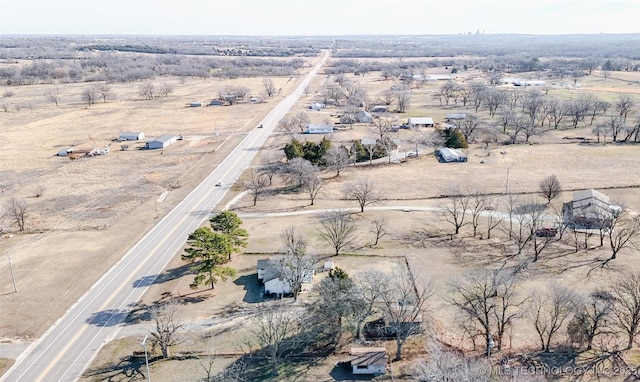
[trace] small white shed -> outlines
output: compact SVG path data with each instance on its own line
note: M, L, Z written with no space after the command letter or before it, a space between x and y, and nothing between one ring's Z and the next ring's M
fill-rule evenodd
M352 373L357 375L366 374L371 374L380 375L386 373L387 357L386 349L383 347L355 347L350 350L351 358Z
M123 132L119 134L118 140L121 141L129 141L140 140L144 139L145 136L143 132Z

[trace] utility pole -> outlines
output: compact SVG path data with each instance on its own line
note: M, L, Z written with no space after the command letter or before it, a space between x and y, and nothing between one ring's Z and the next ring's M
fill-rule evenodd
M147 382L151 382L150 376L150 372L148 360L148 356L146 342L148 337L148 333L144 338L140 345L142 346L144 350L146 367L147 373Z
M7 256L8 258L10 269L12 280L13 285L14 289L14 293L17 292L17 288L15 276L12 262L12 258L11 256Z

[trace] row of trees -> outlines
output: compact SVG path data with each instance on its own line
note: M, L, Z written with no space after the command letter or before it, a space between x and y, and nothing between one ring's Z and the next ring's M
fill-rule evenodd
M588 249L588 239L592 236L594 231L598 232L599 246L603 247L607 243L610 248L611 257L602 264L616 258L618 253L626 248L632 248L640 243L640 218L629 215L622 210L602 211L597 217L594 211L591 230L581 229L566 218L563 207L556 207L550 212L546 212L546 206L537 204L534 200L515 194L508 194L503 198L499 199L472 189L463 190L455 189L449 193L448 202L442 206L443 220L453 228L452 236L458 235L463 227L471 224L474 236L485 236L480 233L481 223L485 225L486 238L490 240L493 229L499 229L507 235L515 250L515 255L521 255L526 252L530 252L533 262L538 261L541 255L555 246L562 246L565 233L570 232L571 240L576 252L582 248ZM540 195L548 201L552 200L560 191L559 181L553 175L540 181Z
M506 337L515 330L515 323L526 320L531 323L539 340L540 350L548 353L561 334L565 334L566 342L582 349L590 350L597 344L603 350L632 349L640 331L640 273L625 273L621 275L609 285L593 291L579 292L552 282L548 287L536 290L532 293L524 293L521 278L506 269L493 270L471 272L450 283L451 292L445 300L456 307L461 314L458 318L458 325L471 339L475 347L477 338L481 339L487 349L501 350ZM621 334L625 341L619 340Z
M304 66L304 60L299 58L280 60L257 58L220 59L200 56L162 55L149 55L134 53L122 54L115 52L103 52L99 54L77 52L69 52L73 58L51 60L43 59L32 59L31 64L20 66L6 66L0 69L0 82L10 86L40 84L92 82L127 83L154 79L163 76L207 78L213 77L224 78L277 76L291 76Z

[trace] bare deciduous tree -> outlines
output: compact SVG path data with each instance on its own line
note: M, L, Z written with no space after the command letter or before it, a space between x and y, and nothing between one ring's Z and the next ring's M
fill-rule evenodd
M98 97L102 98L102 99L105 104L109 98L110 100L113 95L113 93L111 87L106 84L101 84L96 86L96 93Z
M362 329L365 322L368 318L377 313L376 307L380 301L382 294L386 292L386 284L387 276L384 272L373 269L358 272L354 277L355 288L354 293L359 301L361 302L354 311L354 320L356 324L356 333L355 337L364 340L365 336Z
M349 153L348 149L342 146L332 144L330 148L326 152L323 157L325 161L327 167L336 171L336 176L339 177L342 170L349 166L350 162L349 157Z
M273 375L279 375L278 368L281 360L291 355L293 351L300 343L300 335L303 331L303 326L300 313L283 304L276 304L269 306L261 307L260 312L253 316L251 320L252 324L249 329L255 340L265 353L271 365Z
M26 222L28 219L28 206L26 202L22 200L16 198L12 198L10 202L9 209L9 214L13 222L17 227L20 232L24 231L26 227Z
M156 95L156 91L154 86L151 82L147 82L140 86L139 90L139 94L145 98L145 99L150 100L154 99Z
M161 83L158 89L158 93L166 98L169 94L173 92L174 88L173 85L172 85L168 83Z
M365 206L377 203L380 199L380 195L377 189L376 183L368 177L362 177L348 183L345 187L344 194L346 199L354 199L357 201L360 208L360 212L364 212Z
M626 349L631 349L637 336L640 332L640 273L623 272L616 280L611 287L611 293L615 300L612 308L612 312L616 319L615 325L625 333L627 337L627 344Z
M465 220L469 204L471 199L468 194L464 194L458 189L454 189L449 192L449 203L442 207L444 219L454 227L454 235L457 235L462 227L468 223Z
M396 97L397 109L399 113L404 113L406 110L411 104L411 93L406 90L402 90L395 93Z
M386 227L386 221L385 217L378 217L380 218L375 218L372 222L373 227L371 228L371 232L375 234L375 241L372 246L374 246L378 245L379 241L383 236L387 234Z
M385 292L380 296L382 313L384 317L387 332L395 337L396 343L396 351L395 360L402 360L402 347L410 336L420 333L423 329L423 325L427 320L427 314L426 307L428 300L434 295L434 285L431 279L426 279L414 280L411 274L407 273L396 272L387 275L386 282L382 282L385 286Z
M283 280L288 283L295 302L300 294L303 285L313 271L317 260L314 256L306 254L306 243L294 227L290 227L283 232L281 236L284 246L285 255L276 262L277 269Z
M419 359L414 366L415 376L419 381L460 381L489 382L491 379L491 373L487 373L486 364L484 360L466 357L462 352L457 352L453 350L445 350L441 345L434 341L427 343L426 350L428 357Z
M335 255L337 256L341 250L346 248L354 242L355 238L355 224L350 220L349 215L338 210L334 210L327 213L322 217L320 222L322 227L319 233L320 237L330 244L335 251Z
M159 347L162 354L162 358L169 358L169 348L177 345L185 341L185 337L180 335L180 331L184 329L186 325L179 317L178 312L181 304L178 299L173 298L163 303L154 306L149 309L150 316L155 325L154 330L150 331L152 344Z
M494 333L497 337L497 348L501 349L503 337L509 327L514 324L514 320L517 316L519 308L523 301L518 295L517 290L518 285L516 276L504 270L487 270L466 273L461 280L453 280L450 284L452 294L446 300L464 314L459 319L470 325L470 329L477 331L486 341L487 350L491 349Z
M547 200L547 203L549 203L559 195L561 191L561 186L559 181L556 176L552 174L552 175L543 179L539 184L540 195Z
M267 186L266 177L260 174L255 170L251 170L248 180L244 184L244 189L248 191L251 194L253 202L253 206L255 206L259 197L263 194Z
M308 171L304 173L301 179L301 187L306 191L309 196L310 200L310 205L314 205L314 202L318 194L323 186L324 181L320 177L320 171L317 166L312 166Z
M606 264L610 261L616 259L618 253L625 248L630 246L635 248L638 244L638 240L640 235L640 217L626 218L626 220L622 214L611 220L611 224L608 230L608 235L612 256L603 263Z
M529 314L533 322L540 341L540 350L549 352L551 343L554 338L560 330L565 322L572 312L573 292L566 288L558 285L552 284L549 289L543 291L537 290L530 299L528 306Z
M56 88L49 89L47 92L47 98L57 106L60 99L60 93L61 93L59 88L55 87Z
M487 205L489 199L487 195L482 194L477 191L470 191L470 199L468 205L470 209L471 219L471 224L473 228L473 235L475 238L479 226L480 220L481 215Z
M264 94L265 93L267 97L272 97L276 95L277 89L272 79L268 78L264 78L262 82L264 90Z
M89 106L95 103L96 99L96 91L95 87L91 87L83 90L81 96L82 100L88 104Z
M592 350L594 340L597 336L609 334L611 331L609 319L614 301L613 297L609 292L598 290L580 298L574 298L574 315L568 324L567 331L571 342L579 345L580 347L586 344L586 350Z

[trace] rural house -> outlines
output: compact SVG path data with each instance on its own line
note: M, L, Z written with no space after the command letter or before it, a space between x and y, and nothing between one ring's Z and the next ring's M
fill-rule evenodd
M144 139L144 135L145 136L143 132L123 132L119 134L118 141L131 141L140 140Z
M414 118L409 118L407 124L409 128L421 128L434 127L434 122L432 118L428 117L412 117Z
M327 106L323 103L317 102L313 102L308 108L312 110L318 111L323 109Z
M350 350L352 373L355 374L371 374L380 375L386 373L387 359L387 355L385 347L355 347Z
M306 134L325 134L332 133L333 131L333 126L329 125L308 124L304 132Z
M371 114L369 112L365 111L359 111L355 116L356 122L359 123L371 123L373 122L373 118Z
M165 134L155 139L151 140L147 142L147 148L150 149L158 149L165 148L178 140L178 136L173 134Z
M609 226L613 218L621 213L621 207L611 204L608 196L593 189L577 191L573 192L573 201L563 204L563 220L566 225L575 229L596 229Z
M268 259L260 259L257 263L258 280L264 284L264 294L267 295L273 294L278 295L289 295L292 293L291 288L287 280L282 277L280 272L278 263L276 261ZM302 291L306 291L310 290L314 274L313 269L309 269L305 272L305 276L302 287Z

